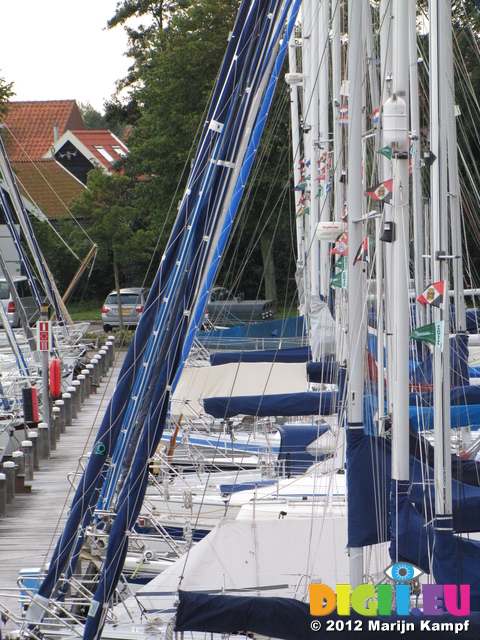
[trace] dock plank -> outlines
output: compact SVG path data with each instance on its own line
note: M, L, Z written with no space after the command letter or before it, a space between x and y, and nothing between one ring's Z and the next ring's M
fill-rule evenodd
M19 616L21 610L19 599L20 593L17 582L20 569L43 567L50 558L57 540L63 529L74 493L74 489L81 475L108 403L112 396L125 353L121 351L117 353L116 363L103 378L97 392L86 399L78 416L62 435L51 455L50 460L40 460L40 469L35 471L31 494L17 494L13 502L7 506L7 514L0 519L0 602Z

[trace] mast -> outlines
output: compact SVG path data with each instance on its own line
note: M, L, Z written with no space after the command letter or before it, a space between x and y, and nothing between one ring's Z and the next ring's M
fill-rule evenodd
M348 305L348 332L349 368L347 429L363 429L363 409L364 375L363 365L364 351L364 319L365 275L360 263L353 265L356 250L363 240L362 233L363 226L360 221L362 216L363 191L362 178L362 90L363 55L362 21L363 11L362 3L357 0L348 0L349 33L348 50L348 76L349 84L348 109L348 184L347 189L348 223L348 290L349 294ZM363 582L363 548L350 548L350 583L353 588Z
M404 45L408 32L408 13L400 0L395 0L393 4L393 56L392 97L388 99L384 106L384 139L388 145L392 147L393 196L392 217L394 228L394 239L392 243L392 272L391 276L392 290L393 351L394 359L393 370L395 393L392 415L392 478L397 481L409 481L409 404L408 400L409 388L409 337L410 331L409 300L409 135L407 106L408 102L408 59L404 54Z
M445 124L447 115L443 100L439 97L447 95L445 48L446 31L450 26L451 6L448 0L430 0L430 79L431 151L436 158L431 167L431 210L433 281L445 280L444 303L444 310L433 308L433 320L444 324L442 351L434 348L434 438L435 456L434 463L435 505L437 518L444 516L451 517L452 511L451 463L450 386L449 327L448 264L446 259L448 254L447 225L447 154Z
M319 219L323 222L331 221L330 204L331 193L327 188L330 173L328 161L330 157L329 114L329 10L330 0L321 0L318 15L320 64L318 81L319 87L319 137L316 148L316 163L320 171L318 183L313 190L315 192L312 199L316 199L319 204ZM330 257L328 243L325 241L321 241L316 243L319 251L319 293L326 301L329 297L330 285ZM323 164L319 161L325 160ZM321 179L324 174L324 180Z

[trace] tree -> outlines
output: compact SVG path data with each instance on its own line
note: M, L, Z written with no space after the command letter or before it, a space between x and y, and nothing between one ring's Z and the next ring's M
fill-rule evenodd
M15 94L13 91L13 82L7 83L3 77L0 77L0 114L4 116L7 112L9 107L8 102Z
M151 256L152 235L146 230L135 208L130 201L131 191L131 180L124 175L103 173L100 169L94 169L88 174L87 185L88 191L83 192L80 197L71 201L69 206L74 216L85 220L89 224L88 233L99 248L95 268L101 275L105 295L114 285L117 290L124 284L130 285L143 283Z
M133 176L147 175L149 179L137 185L135 206L140 208L142 216L149 217L158 231L163 227L192 149L192 145L204 117L204 113L226 46L228 34L232 26L238 7L238 0L204 0L200 3L184 2L147 2L127 0L120 4L116 15L108 25L124 24L133 15L151 17L151 25L133 30L126 26L130 44L129 54L134 61L127 78L118 84L120 88L129 87L128 101L124 101L124 113L129 112L134 124L128 143L130 151L124 171ZM107 111L110 118L115 109L111 102Z

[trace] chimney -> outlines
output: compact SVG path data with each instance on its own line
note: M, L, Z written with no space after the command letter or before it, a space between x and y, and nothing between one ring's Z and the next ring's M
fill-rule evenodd
M59 136L59 126L58 122L54 122L53 126L54 130L54 142L55 144L58 140Z

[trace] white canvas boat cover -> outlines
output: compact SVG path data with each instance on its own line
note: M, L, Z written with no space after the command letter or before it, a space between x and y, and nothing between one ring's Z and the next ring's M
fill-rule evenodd
M311 582L321 581L332 586L348 582L347 526L345 517L309 518L291 518L287 516L283 519L239 521L226 520L221 523L207 536L161 574L139 590L122 605L117 606L115 612L119 623L131 622L129 615L133 616L133 624L140 623L141 615L144 624L148 624L149 611L154 615L160 615L165 622L173 613L173 596L178 588L187 591L208 591L214 593L275 596L303 598ZM135 601L139 601L145 610L143 617Z
M202 402L203 398L222 396L237 396L260 395L307 392L308 387L305 363L280 363L258 362L256 363L230 363L222 365L184 368L177 386L172 396L170 412L173 418L178 418L181 414L185 418L194 418L200 415L205 415Z

